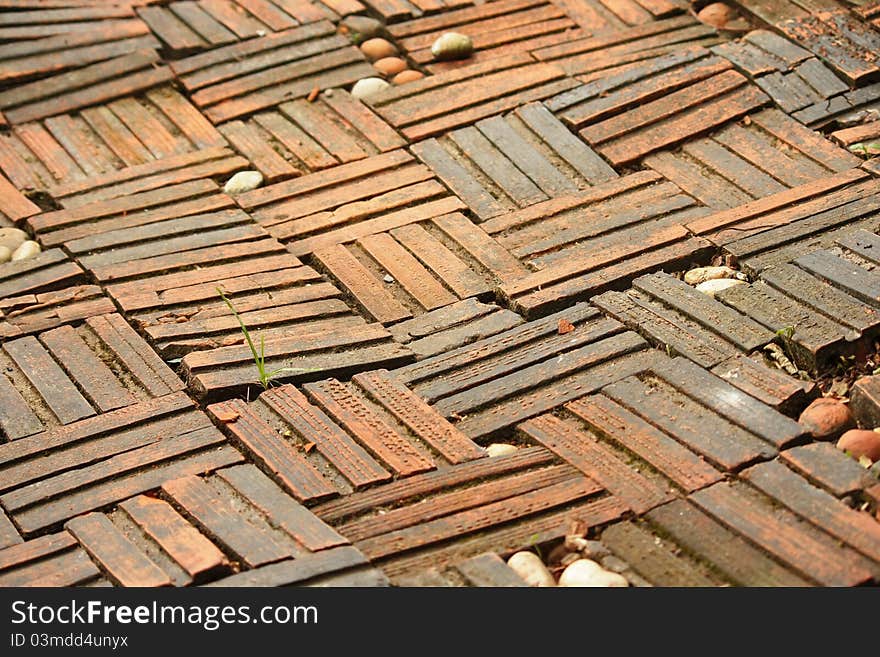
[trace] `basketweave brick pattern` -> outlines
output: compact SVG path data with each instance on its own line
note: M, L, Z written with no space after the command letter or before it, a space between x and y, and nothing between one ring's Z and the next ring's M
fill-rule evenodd
M604 317L595 309L585 304L578 304L564 311L523 324L513 329L433 357L424 359L394 371L395 376L447 417L457 419L459 428L474 439L483 440L510 428L520 421L549 410L647 366L657 354L646 350L647 343L616 320ZM559 333L561 319L573 326L573 331Z
M686 0L173 0L168 2L0 1L0 586L524 586L508 556L537 546L556 580L572 535L586 537L590 556L631 586L854 586L880 583L880 481L874 468L810 434L795 418L841 370L872 356L880 328L880 169L876 160L880 102L877 11L873 4L732 1L742 17L735 31L705 25ZM396 83L348 26L369 18L420 80ZM684 269L721 263L738 269L741 282L710 296L684 282ZM430 49L449 30L471 36L475 51L462 60L442 61ZM852 405L864 429L880 414L870 377L855 385ZM389 86L359 99L355 81L384 76ZM244 190L226 182L245 170L263 179Z
M318 102L311 103L304 99L282 104L274 111L258 113L246 121L235 120L222 124L219 129L229 142L249 159L269 183L330 168L405 146L405 140L365 105L343 90L331 89L321 94Z
M771 265L783 263L818 246L829 247L837 235L861 228L869 230L876 224L878 180L861 169L852 169L826 177L726 210L710 214L689 223L688 228L693 232L702 235L741 261L747 271L758 272Z
M765 30L757 30L747 34L738 41L721 44L712 48L713 52L731 61L739 70L748 75L773 98L783 111L797 116L798 111L822 102L829 103L830 99L849 90L849 86L837 77L829 67L807 50L773 32Z
M9 123L16 124L39 120L127 96L133 92L144 91L170 81L173 77L172 71L160 62L157 51L150 49L142 49L91 64L83 68L59 73L31 82L5 89L0 94L0 107Z
M18 189L42 190L61 202L112 182L118 184L142 177L166 175L159 185L167 185L167 174L184 166L202 165L202 176L226 176L246 163L224 148L227 141L181 94L169 86L162 86L135 97L127 96L102 105L15 126L0 139L0 165ZM85 196L83 203L95 200L94 196ZM205 168L212 161L215 168Z
M45 244L58 244L77 257L76 268L84 267L167 361L184 357L183 371L199 396L209 396L236 386L243 390L256 381L253 358L239 322L249 326L272 368L291 367L289 374L338 373L368 358L377 366L400 364L412 358L408 349L379 325L368 323L348 306L340 289L291 253L244 212L211 179L201 179L37 215L31 224ZM307 360L306 366L281 365L291 358ZM235 306L238 318L233 315L220 293Z
M147 6L136 9L138 17L147 24L166 49L177 56L260 37L272 32L280 32L303 25L327 19L337 20L342 16L362 10L364 6L357 0L329 0L325 2L313 2L309 0L268 0L264 2L255 2L247 0L228 2L213 0L196 0L195 2L175 1L165 6Z
M702 259L710 246L708 241L689 232L685 227L688 221L704 216L707 210L675 185L654 172L642 171L610 180L583 191L562 195L485 221L480 226L503 246L531 267L534 272L503 284L499 292L514 309L528 316L545 314L618 285L640 273Z
M687 140L678 153L660 152L647 157L644 163L660 172L707 206L719 210L740 206L754 199L770 195L856 167L860 164L859 158L852 153L831 143L776 109L768 109L746 116L740 121L732 122L703 138Z
M640 66L656 57L677 53L684 54L695 48L714 45L723 41L714 29L700 23L689 15L678 15L618 30L601 30L588 34L584 38L536 49L533 54L537 59L547 62L554 62L572 76L583 82L608 78Z
M553 100L550 105L558 111L563 111L563 119L576 129L581 137L613 164L618 166L629 164L654 151L672 147L681 141L708 131L765 105L770 99L723 59L711 55L637 82L631 79L633 72L628 70L629 83L622 89L610 92L602 82L593 82ZM647 72L653 73L655 69L652 63L647 65Z
M116 308L100 287L90 282L81 266L67 256L60 248L50 248L29 259L5 263L0 271L0 335L5 340L60 326L66 323L80 321L95 316L115 312Z
M157 355L117 313L89 318L77 328L65 325L41 333L4 341L2 354L4 378L0 382L5 413L0 423L6 439L10 441L40 434L44 431L184 389L183 383Z
M794 327L792 334L786 338L799 365L806 369L819 369L827 361L843 354L851 355L868 346L877 333L878 319L876 256L874 250L878 244L879 217L875 211L867 222L857 222L868 228L851 226L833 231L817 240L828 244L828 248L809 248L824 244L805 245L803 253L789 261L761 268L757 282L740 290L727 290L717 295L721 301L754 318L768 328L779 327L785 322Z
M384 232L363 237L349 244L331 246L315 251L314 257L319 266L340 283L366 312L380 322L389 324L448 306L464 299L490 297L496 285L527 275L531 271L460 213L451 213L427 221L403 226Z
M465 204L447 190L428 167L420 163L407 150L398 149L335 167L327 172L318 172L251 191L239 196L237 202L276 238L287 243L289 251L298 256L305 256L319 249L333 246L465 209Z
M463 62L435 62L430 50L432 43L444 33L451 31L474 35L475 55L467 61L480 63L507 54L531 51L587 35L586 30L566 14L563 6L542 0L501 0L499 1L471 6L396 24L390 27L391 35L412 61L435 73L461 67Z
M133 495L155 489L169 478L202 472L241 461L243 457L225 441L223 436L185 394L178 392L114 411L80 420L32 437L15 440L2 445L3 481L2 505L22 533L26 534L54 527L79 514L117 503Z
M474 125L454 130L439 139L431 139L415 144L411 150L436 173L438 177L464 201L479 219L487 219L543 201L580 190L617 177L617 173L595 152L569 132L546 107L538 103L531 103L504 117L495 117L478 121Z
M497 334L520 325L524 321L521 316L508 309L493 303L486 303L470 298L425 313L414 318L396 323L389 328L394 339L407 345L417 358L429 357Z
M405 85L390 88L371 96L367 100L374 110L409 140L414 141L434 136L513 109L528 102L543 100L578 85L560 67L550 63L536 61L527 53L515 53L439 73ZM467 106L460 102L459 98L467 98Z
M313 89L347 85L376 73L361 52L344 37L336 32L335 26L326 19L260 38L214 49L172 62L171 68L198 108L215 124L240 117L298 97L306 97Z
M121 3L95 3L91 6L74 7L75 3L61 4L56 8L48 8L40 3L5 3L1 11L0 39L5 43L0 48L0 60L3 70L0 77L4 83L20 83L70 69L75 69L119 55L159 48L160 42L151 32L149 26L137 17L133 8Z

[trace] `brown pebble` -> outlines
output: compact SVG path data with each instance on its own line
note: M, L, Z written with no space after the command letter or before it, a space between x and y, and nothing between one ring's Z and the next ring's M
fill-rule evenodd
M310 92L307 97L307 101L311 103L315 101L319 95L320 91L319 87L315 86Z
M398 57L387 57L376 61L373 65L377 71L386 76L394 76L407 68L407 63L402 59Z
M374 61L397 55L398 51L394 44L382 38L374 38L366 41L360 46L363 53L369 60Z
M415 70L405 70L395 75L392 81L395 84L403 84L424 78L424 74Z
M724 3L720 2L716 2L706 6L698 12L697 17L702 23L718 28L723 28L731 21L738 17L736 10Z
M848 405L836 399L828 397L823 397L813 401L802 413L799 418L799 423L817 439L832 440L848 429L855 427L855 422Z
M844 433L837 443L838 449L848 452L856 459L864 456L873 462L880 461L880 433L872 430L858 429L853 429Z

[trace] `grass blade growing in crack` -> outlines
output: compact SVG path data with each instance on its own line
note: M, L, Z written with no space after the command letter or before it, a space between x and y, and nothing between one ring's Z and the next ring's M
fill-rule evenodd
M264 336L260 333L260 348L258 352L248 329L234 305L225 295L223 291L218 287L216 290L227 306L231 310L239 325L250 350L258 371L259 382L266 391L269 388L273 379L280 374L285 372L298 373L313 371L313 370L302 368L283 367L267 372L265 368L265 345Z

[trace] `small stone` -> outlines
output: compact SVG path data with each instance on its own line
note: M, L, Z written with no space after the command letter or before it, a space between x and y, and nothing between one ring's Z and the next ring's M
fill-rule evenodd
M408 67L406 61L398 57L388 57L377 60L374 64L374 68L382 74L386 76L393 76L405 70Z
M40 244L35 241L28 240L24 242L12 253L11 260L16 261L32 258L41 252Z
M398 54L398 50L394 44L387 40L382 38L371 38L361 44L360 48L364 55L371 61L376 61L385 58L394 56Z
M553 576L541 560L535 553L527 551L520 551L511 556L507 562L508 566L516 572L529 586L536 587L555 587L556 583Z
M227 194L234 195L239 194L253 190L260 186L263 181L263 175L258 171L251 170L239 172L232 176L225 184L223 190Z
M853 127L878 118L867 113L871 110L858 110L842 114L835 117L834 124L840 128Z
M610 554L608 549L601 541L591 540L587 540L583 551L583 555L592 559L602 558Z
M383 281L390 284L395 282L395 280L390 274L386 274L383 278Z
M497 457L516 453L518 450L517 446L501 443L492 443L485 448L489 457Z
M11 260L12 252L8 247L4 246L0 246L0 263L5 263Z
M847 396L849 392L849 383L842 379L837 379L832 382L828 389L828 391L831 395L839 398L843 398Z
M837 448L849 453L852 456L857 459L863 456L868 458L872 462L880 461L880 433L872 430L852 429L843 434L837 442Z
M844 432L855 427L856 423L848 405L836 399L828 397L820 397L812 402L801 414L798 421L803 428L811 433L816 440L831 440L839 436Z
M389 87L389 83L382 79L377 77L371 77L362 79L356 82L351 91L351 96L358 98L365 98L380 92Z
M704 281L696 286L696 290L714 298L717 293L734 286L746 284L743 280L724 278L726 279L716 279Z
M468 58L473 52L474 47L471 38L465 35L453 32L449 32L442 35L435 40L431 48L432 54L436 60L441 61L458 60Z
M387 30L384 24L378 20L369 17L354 15L349 15L341 21L341 26L347 28L352 35L356 43L376 37L388 36Z
M559 586L570 587L628 587L629 583L623 576L606 570L594 561L586 559L579 559L566 567L559 579Z
M739 17L736 10L724 3L720 2L716 2L706 6L697 13L697 19L706 24L718 28L723 28L729 23Z
M582 553L587 546L588 541L582 536L575 534L568 534L564 540L563 545L568 551Z
M709 266L705 267L697 267L686 272L684 276L684 281L690 285L697 285L708 280L725 279L732 279L737 277L738 272L730 267L724 266Z
M2 227L0 230L0 246L4 246L13 252L24 242L29 239L28 233L20 229L12 227Z
M396 85L404 84L406 83L415 81L424 78L424 74L419 71L407 69L394 76L392 82Z

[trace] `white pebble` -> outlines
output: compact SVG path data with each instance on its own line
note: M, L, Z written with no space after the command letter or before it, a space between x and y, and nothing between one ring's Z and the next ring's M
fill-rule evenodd
M724 278L726 279L715 279L704 281L696 286L696 290L714 298L717 293L734 286L746 284L741 280Z
M492 457L502 456L516 453L518 450L517 446L501 443L492 443L486 447L486 451L489 456Z
M389 274L385 274L383 278L383 281L389 284L394 283L395 279Z
M556 583L553 576L541 560L535 553L527 551L520 551L511 556L508 560L507 564L512 569L530 586L537 587L555 587Z
M586 559L579 559L566 567L559 580L559 585L566 587L629 587L628 581L620 575L606 570L594 561Z
M734 278L737 276L738 272L730 267L724 266L710 266L706 267L699 267L692 269L685 273L684 277L684 281L691 285L697 285L708 280Z
M20 229L12 227L0 227L0 246L4 246L13 252L24 242L29 239L28 233Z
M359 99L368 97L380 92L387 88L391 85L381 78L373 77L369 77L357 81L351 90L350 95Z
M41 247L37 242L28 240L24 242L12 253L11 260L16 261L27 259L35 256L41 252Z
M449 32L442 35L433 42L431 49L432 55L438 60L443 61L464 59L468 57L472 54L474 48L472 40L467 36L459 33Z
M223 190L227 194L234 195L239 194L253 190L260 186L263 181L263 175L258 171L251 170L239 172L232 176L226 183Z

